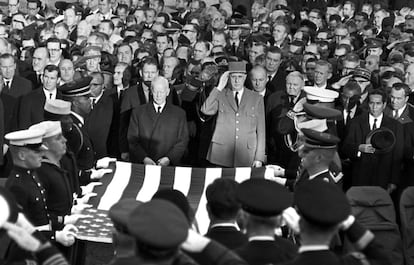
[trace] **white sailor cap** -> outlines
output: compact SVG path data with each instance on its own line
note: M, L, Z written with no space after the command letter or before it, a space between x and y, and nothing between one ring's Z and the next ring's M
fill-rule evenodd
M9 141L9 144L14 146L25 147L36 150L36 149L40 149L47 150L47 148L46 147L42 145L42 138L45 132L44 130L38 129L28 129L26 130L15 131L5 135L5 139Z
M31 126L29 129L39 129L44 131L43 139L44 138L48 138L62 133L62 130L60 121L45 121L41 122Z
M47 99L44 106L44 110L50 113L56 114L59 115L69 115L71 111L71 104L70 102L58 99Z
M304 90L306 94L306 98L309 100L316 100L320 102L326 102L324 103L334 102L335 99L338 98L339 94L337 91L335 91L328 89L317 88L312 86L306 86L305 85Z

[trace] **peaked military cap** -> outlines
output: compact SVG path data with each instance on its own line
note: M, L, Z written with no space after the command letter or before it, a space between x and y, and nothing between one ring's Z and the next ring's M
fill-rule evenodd
M187 239L189 224L183 212L175 205L165 200L154 199L135 208L131 214L127 225L129 233L136 239L137 243L160 250L167 250L176 248Z
M336 147L340 140L339 138L329 133L321 132L314 130L305 128L301 130L305 137L305 147L309 148L322 149L329 149L336 148Z
M236 190L236 195L238 200L241 204L242 209L251 214L264 217L270 217L278 215L284 210L292 205L292 193L288 191L285 187L273 181L260 178L252 178L241 183Z
M63 96L68 97L69 97L90 96L90 83L92 79L93 78L88 76L81 79L76 80L72 82L67 83L62 86L61 86L57 89L61 91Z
M318 179L313 179L305 182L297 186L294 196L294 203L296 206L300 215L307 221L318 226L331 226L336 225L345 220L351 213L351 209L348 201L343 191L334 184Z

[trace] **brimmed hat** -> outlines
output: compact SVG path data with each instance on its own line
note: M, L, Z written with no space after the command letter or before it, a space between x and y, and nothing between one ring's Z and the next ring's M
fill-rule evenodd
M372 131L367 135L366 142L367 144L371 144L375 149L375 154L382 154L390 152L393 148L395 144L396 140L395 134L389 129L384 127L381 127L376 129Z

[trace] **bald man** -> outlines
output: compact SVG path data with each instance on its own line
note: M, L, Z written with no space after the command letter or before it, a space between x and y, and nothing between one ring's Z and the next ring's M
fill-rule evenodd
M170 92L169 83L166 78L159 76L152 81L151 90L153 97L153 101L139 106L132 111L130 123L127 136L131 162L135 163L166 166L171 165L179 165L182 157L187 147L189 137L186 116L184 110L167 102L167 98Z

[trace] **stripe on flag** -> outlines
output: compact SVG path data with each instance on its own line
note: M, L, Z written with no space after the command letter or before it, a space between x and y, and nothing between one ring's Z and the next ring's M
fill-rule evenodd
M200 230L204 230L208 227L209 219L208 214L205 208L207 203L207 200L205 194L207 186L211 183L216 179L222 177L222 169L220 168L208 168L206 169L205 178L205 183L199 203L195 209L197 209L196 215L196 219L198 223ZM201 233L205 233L207 231L200 231ZM207 224L204 223L207 222Z
M131 177L131 164L124 162L117 162L116 169L111 182L109 184L98 205L98 209L103 210L109 210L112 205L119 201L124 191L128 184Z
M185 195L188 195L189 193L192 177L192 168L190 167L176 167L175 170L175 176L178 176L174 178L173 189L180 191Z
M250 178L252 169L251 168L243 167L241 168L236 168L235 175L235 181L239 183L240 183Z
M147 165L146 168L144 181L143 185L136 198L136 200L144 202L149 201L158 189L159 187L161 176L161 167L159 166L151 165Z
M125 199L136 198L138 192L142 187L144 180L146 167L141 165L141 166L137 164L132 164L131 171L131 176L129 176L129 181L129 182L122 195L121 199Z

